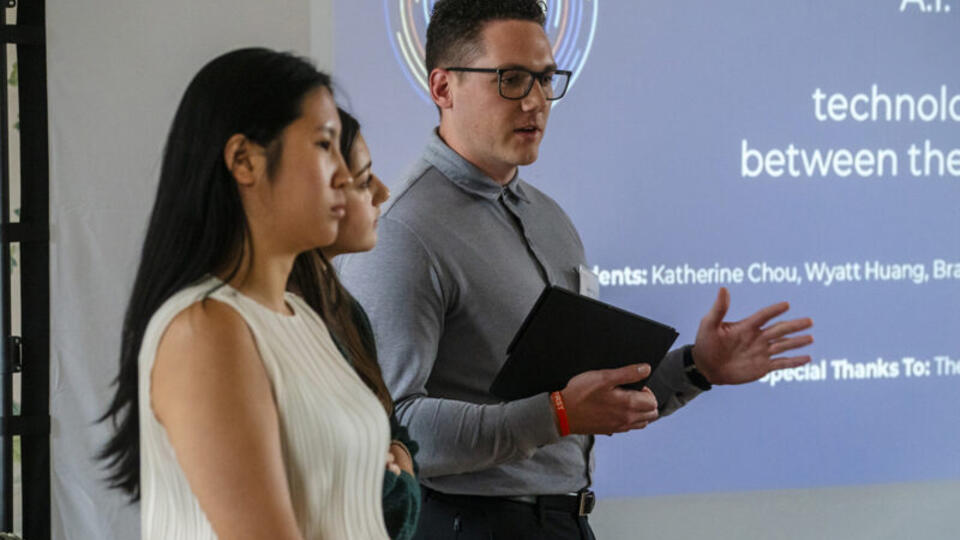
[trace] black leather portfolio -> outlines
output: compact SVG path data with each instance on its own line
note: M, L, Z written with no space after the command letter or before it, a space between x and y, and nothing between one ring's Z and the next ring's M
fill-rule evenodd
M544 290L518 330L507 350L507 359L490 388L492 394L507 401L563 389L571 378L585 371L617 368L636 363L648 363L654 371L679 334L671 327L559 287L551 286ZM625 387L641 390L646 380Z

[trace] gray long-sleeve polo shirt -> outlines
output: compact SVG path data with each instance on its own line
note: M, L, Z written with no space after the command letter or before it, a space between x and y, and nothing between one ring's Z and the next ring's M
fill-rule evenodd
M397 415L418 443L421 480L427 486L446 493L486 495L527 495L571 493L589 485L592 437L580 435L559 436L547 393L504 404L487 391L505 360L507 345L547 283L578 291L578 265L586 264L582 242L570 219L552 199L516 176L505 188L495 182L447 146L434 131L424 153L381 216L377 248L370 252L337 257L341 280L369 313L374 330L383 377L397 404ZM649 383L660 403L661 415L667 415L700 392L683 374L681 353L670 352Z

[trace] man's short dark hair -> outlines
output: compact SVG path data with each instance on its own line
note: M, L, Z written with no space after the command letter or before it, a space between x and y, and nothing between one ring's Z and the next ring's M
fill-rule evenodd
M427 31L425 58L426 69L428 74L435 68L467 63L476 55L482 54L482 44L478 39L486 22L497 20L522 20L535 22L543 26L546 20L546 4L541 0L440 0L435 4Z

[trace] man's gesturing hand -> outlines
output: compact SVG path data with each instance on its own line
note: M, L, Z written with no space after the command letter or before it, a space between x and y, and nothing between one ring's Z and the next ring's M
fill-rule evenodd
M738 384L754 381L772 371L800 366L810 361L810 356L776 357L784 352L808 345L814 341L811 335L791 336L788 335L810 328L813 324L811 319L803 318L779 322L765 326L774 318L786 312L790 307L786 301L763 308L744 320L730 323L722 321L730 305L730 297L726 288L721 288L714 305L701 321L693 350L693 356L698 370L713 384Z
M648 364L635 364L616 369L588 371L580 374L571 379L561 393L566 409L571 433L590 434L609 434L644 428L650 422L658 417L657 402L653 393L647 387L640 391L618 388L621 385L638 382L649 376L651 369Z

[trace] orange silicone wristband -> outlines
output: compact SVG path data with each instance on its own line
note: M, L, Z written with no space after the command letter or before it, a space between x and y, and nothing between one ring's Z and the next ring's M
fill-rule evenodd
M551 401L557 418L561 436L566 436L570 434L569 422L568 419L567 414L561 393L556 391L551 394Z

